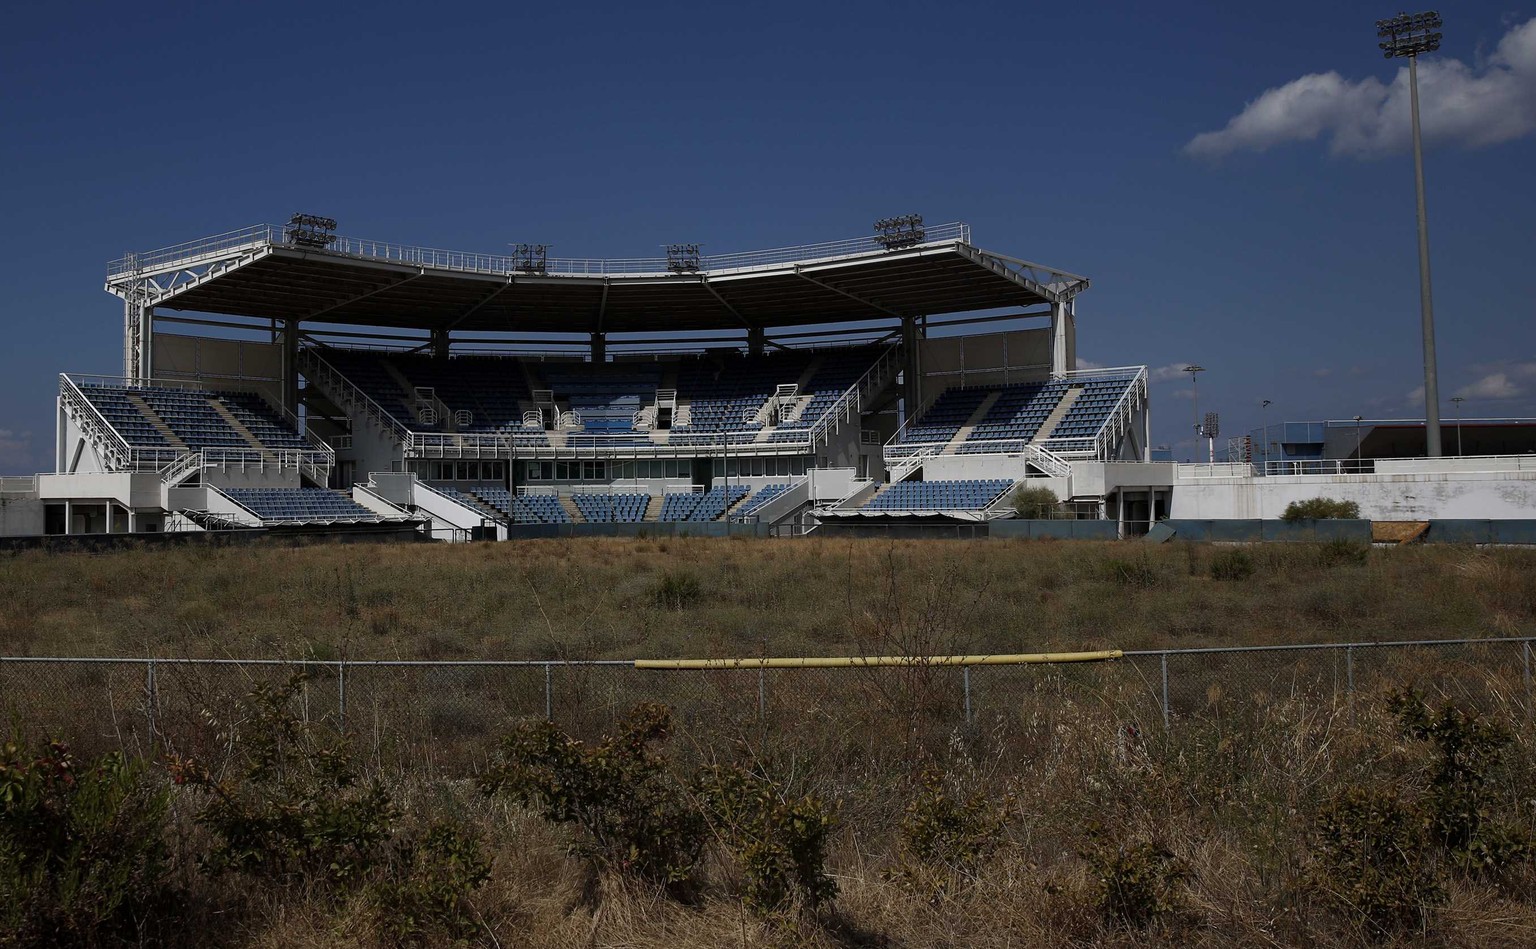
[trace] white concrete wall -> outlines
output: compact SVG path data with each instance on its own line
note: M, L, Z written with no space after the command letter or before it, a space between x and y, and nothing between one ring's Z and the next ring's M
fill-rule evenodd
M1023 454L1016 453L1003 455L940 455L924 461L922 474L923 480L934 481L1004 479L1015 480L1026 476L1028 467Z
M12 497L0 496L0 536L19 536L40 535L44 533L45 525L44 513L45 505L43 501L35 498Z
M1278 518L1289 503L1319 497L1358 502L1363 518L1379 520L1472 519L1519 519L1536 517L1536 471L1500 472L1440 472L1436 473L1181 479L1174 486L1170 517L1191 519Z

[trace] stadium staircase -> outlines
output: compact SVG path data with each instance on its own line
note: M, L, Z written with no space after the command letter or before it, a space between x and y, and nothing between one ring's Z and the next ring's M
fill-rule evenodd
M1001 391L992 391L983 400L947 443L943 450L943 454L953 454L960 443L968 439L977 425L981 423L987 414L1001 397Z
M572 498L567 495L561 495L559 499L560 506L566 513L573 523L585 523L586 519Z
M660 520L665 495L661 491L651 495L646 507L642 520L649 522L656 522Z
M220 399L210 399L209 401L213 408L224 420L233 429L254 449L262 452L263 456L269 459L274 457L270 449L259 440L240 419L233 414Z
M141 396L129 392L126 397L130 403L134 404L156 430L174 447L182 451L189 451L189 446L172 431L168 425Z
M298 364L301 373L315 389L355 421L360 419L396 443L403 445L408 442L410 434L403 424L329 363L313 347L302 347L299 352Z
M1041 424L1030 444L1039 446L1050 438L1061 421L1068 413L1081 396L1084 390L1082 386L1075 386L1068 389L1050 413Z

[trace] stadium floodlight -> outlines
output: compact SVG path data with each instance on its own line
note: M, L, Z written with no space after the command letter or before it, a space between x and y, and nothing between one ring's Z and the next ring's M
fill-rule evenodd
M1462 396L1454 396L1451 399L1455 407L1457 418L1457 453L1458 457L1463 455L1462 436L1462 417L1461 404L1467 399Z
M1197 439L1203 436L1198 408L1198 396L1197 373L1205 371L1204 367L1193 364L1184 367L1183 371L1190 375L1192 390L1192 397L1194 412L1194 431Z
M542 275L547 275L548 271L547 262L547 252L550 245L539 243L520 243L515 245L515 270L524 273Z
M327 247L336 240L335 231L338 223L333 219L317 215L302 213L295 213L288 222L285 235L288 242L302 247L319 248Z
M679 274L686 273L698 273L701 269L700 243L679 243L666 245L667 263L668 271Z
M1430 458L1442 455L1427 226L1416 63L1419 54L1437 50L1440 45L1442 20L1436 11L1415 14L1401 13L1395 17L1377 21L1379 47L1387 59L1408 58L1409 69L1410 105L1416 188L1421 309L1426 413L1426 453Z
M1214 412L1206 412L1201 430L1208 441L1208 462L1214 465L1214 442L1219 433L1219 414Z
M924 241L926 234L923 224L923 217L919 214L910 214L877 220L874 224L876 235L875 240L888 250L893 250L913 246Z

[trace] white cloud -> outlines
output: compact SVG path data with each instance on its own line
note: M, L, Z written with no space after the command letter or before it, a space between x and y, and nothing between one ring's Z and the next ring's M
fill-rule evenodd
M1185 152L1194 157L1217 158L1239 151L1264 151L1277 145L1328 137L1332 154L1375 157L1407 149L1410 139L1407 67L1401 67L1389 85L1373 77L1353 82L1334 72L1310 74L1268 90L1250 102L1220 130L1201 133L1185 145ZM1536 131L1536 21L1535 17L1508 30L1490 57L1471 65L1455 59L1428 58L1418 65L1423 135L1430 144L1452 144L1467 148L1487 147L1520 138Z
M33 472L35 468L30 432L18 432L8 429L0 429L0 471L9 470L24 472Z
M1092 370L1108 368L1107 364L1097 362L1079 357L1076 361L1076 368L1079 370Z
M1421 407L1425 406L1425 391L1424 386L1420 385L1405 395L1404 400L1407 405Z
M1471 400L1503 400L1516 398L1523 394L1524 390L1510 380L1506 372L1496 372L1487 375L1458 390L1454 395Z

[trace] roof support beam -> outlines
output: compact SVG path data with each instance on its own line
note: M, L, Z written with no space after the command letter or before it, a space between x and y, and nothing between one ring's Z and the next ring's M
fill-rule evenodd
M491 302L498 296L514 284L515 278L509 276L505 282L499 285L478 302L460 314L443 328L449 331L455 329L476 312Z
M353 304L393 289L418 278L424 275L424 269L394 281L388 284L308 313L303 316L300 320L312 320L343 307Z
M878 303L817 279L804 272L798 264L794 269L794 274L815 285L853 300L863 305L870 307L898 320L907 318L902 314Z
M698 276L701 284L719 303L749 331L753 329L752 325L729 303L715 290L706 274L700 272Z

